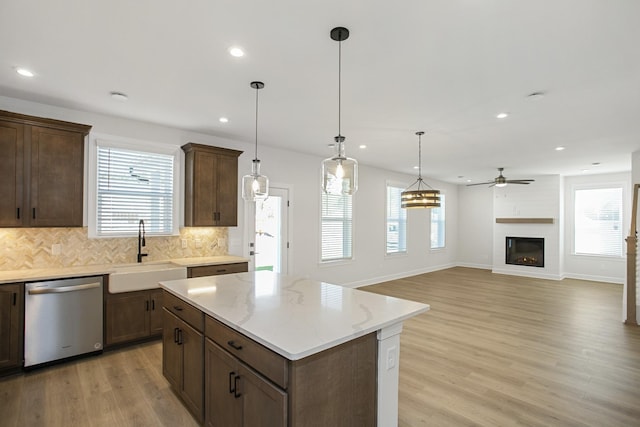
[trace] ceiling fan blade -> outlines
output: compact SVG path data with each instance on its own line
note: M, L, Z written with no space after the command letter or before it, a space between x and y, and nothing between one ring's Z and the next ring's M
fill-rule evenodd
M470 184L465 185L467 186L474 186L481 185L494 184L494 181L489 181L487 182L476 183Z
M525 179L521 180L509 180L505 181L508 183L517 184L530 184L528 183L533 182L536 180L530 179Z

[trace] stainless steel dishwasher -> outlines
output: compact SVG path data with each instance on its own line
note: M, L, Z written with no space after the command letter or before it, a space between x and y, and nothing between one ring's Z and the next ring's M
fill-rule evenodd
M101 352L103 347L103 276L89 277L55 280L29 283L25 283L25 336L24 347L25 367L37 365L90 352Z

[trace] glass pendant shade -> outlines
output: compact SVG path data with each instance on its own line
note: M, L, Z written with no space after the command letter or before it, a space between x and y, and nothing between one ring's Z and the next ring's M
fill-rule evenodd
M432 188L423 181L421 174L421 137L424 133L423 130L415 133L419 138L419 174L418 178L414 183L401 193L401 208L435 208L440 207L440 191ZM416 188L412 190L413 186Z
M265 176L260 174L260 160L254 158L252 166L252 174L243 176L242 185L242 196L244 200L251 201L266 199L268 196L268 178Z
M357 191L358 169L358 164L356 160L345 156L344 147L344 137L340 136L336 138L336 153L333 157L326 159L322 162L322 187L324 192L328 194L339 195L352 195Z

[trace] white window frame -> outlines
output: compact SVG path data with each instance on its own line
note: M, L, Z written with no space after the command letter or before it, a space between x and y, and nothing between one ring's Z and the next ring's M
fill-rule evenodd
M354 195L350 195L351 199L351 234L350 238L351 242L351 254L347 257L328 259L323 259L323 247L322 249L323 237L322 231L323 225L323 198L326 194L321 191L320 194L320 210L319 215L320 219L319 240L320 244L319 257L319 263L322 265L333 265L343 263L348 263L354 260L355 243L354 242L355 213L354 215L355 208L355 199Z
M87 200L87 221L89 238L104 238L133 237L133 233L124 233L116 235L103 236L97 234L97 184L97 164L98 146L117 148L133 151L168 155L173 156L173 196L172 229L171 234L157 234L147 233L147 235L162 236L174 236L179 235L179 231L181 218L180 213L181 206L180 199L180 179L182 171L181 166L181 151L179 146L124 138L107 135L94 135L90 141L88 153Z
M626 248L623 240L620 254L621 255L592 254L576 252L575 242L576 236L575 214L576 192L582 190L612 189L617 188L621 189L622 194L621 215L620 222L622 237L624 241L625 235L625 229L626 224L625 217L628 207L626 199L627 193L627 185L623 182L617 181L615 182L593 184L576 184L571 187L570 216L571 222L570 233L571 237L570 241L571 253L572 256L594 258L592 257L611 259L621 259L625 258Z
M430 251L437 251L442 250L446 248L447 234L446 230L447 220L447 209L446 205L447 203L446 199L447 199L445 192L440 194L441 206L438 208L434 208L430 209L430 216L429 214L430 222L429 233ZM444 235L443 241L443 245L434 247L432 244L431 235L434 224L433 218L435 209L440 209L444 210L444 217L442 221L442 228Z
M389 209L388 202L388 195L389 187L405 190L408 185L401 183L393 181L386 181L385 190L385 207L384 216L385 238L385 255L388 256L393 257L405 255L408 253L408 237L407 239L408 219L407 210L400 207L400 211L404 211L405 215L404 222L404 250L400 250L393 252L388 252L388 224L389 220L388 213ZM400 200L397 202L401 203Z

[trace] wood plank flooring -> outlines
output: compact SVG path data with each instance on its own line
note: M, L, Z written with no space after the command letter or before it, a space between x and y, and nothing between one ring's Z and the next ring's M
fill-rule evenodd
M640 328L622 325L622 285L573 280L552 281L493 274L489 271L465 268L455 268L367 287L360 289L429 303L431 310L406 322L401 339L399 409L399 426L640 426Z
M640 328L624 326L621 318L623 286L574 280L551 281L493 274L489 271L465 268L453 268L362 288L368 291L420 301L431 305L431 310L406 322L401 338L399 412L399 426L640 426ZM34 371L26 374L0 379L0 426L197 426L162 376L160 342L153 342Z

